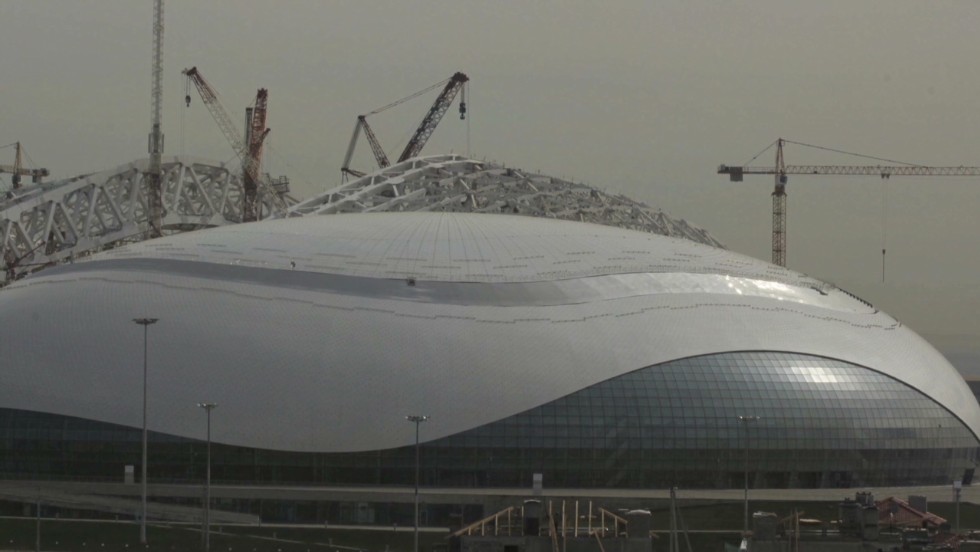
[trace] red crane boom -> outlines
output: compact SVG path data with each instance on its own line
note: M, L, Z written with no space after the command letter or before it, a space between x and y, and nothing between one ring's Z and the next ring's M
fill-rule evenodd
M261 177L261 164L264 141L270 131L266 126L267 101L268 97L267 89L258 89L254 107L250 110L249 127L249 137L247 161L244 165L243 170L245 177L243 181L243 186L245 193L243 199L243 222L258 220L258 211L256 203L258 183Z
M261 177L261 160L264 141L270 131L266 126L266 120L268 93L266 89L259 89L256 96L255 104L248 122L248 141L243 140L238 129L219 100L216 92L195 66L182 72L194 85L211 115L241 161L243 170L242 222L246 222L258 220L257 195L259 185L263 184ZM269 190L269 194L276 200L282 201L274 191ZM190 104L190 94L185 97L186 104Z
M424 146L457 95L469 79L465 74L458 72L451 77L423 120L399 157L397 162L401 162L418 155ZM466 118L465 95L460 104L460 119Z
M391 163L374 132L367 121L367 117L382 112L437 88L443 85L443 89L413 134L396 162L402 162L419 154L458 94L463 92L459 107L460 118L465 119L466 108L464 84L470 79L464 74L458 71L450 78L365 114L359 115L341 168L342 173L360 177L366 173L349 168L360 133L363 129L379 168L389 167Z

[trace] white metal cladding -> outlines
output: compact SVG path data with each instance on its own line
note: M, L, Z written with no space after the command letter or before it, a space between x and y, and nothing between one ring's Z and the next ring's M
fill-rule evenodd
M422 433L424 441L450 435L515 414L633 370L689 356L744 350L773 350L825 356L867 366L903 381L943 404L977 433L980 428L980 408L956 371L926 342L890 317L826 284L737 254L684 241L595 225L500 215L393 213L315 217L237 225L140 243L37 274L0 290L0 348L6 362L0 406L55 413L135 426L140 425L143 329L130 319L149 315L161 320L149 329L149 428L166 433L201 438L205 429L196 402L220 403L213 421L215 441L252 447L307 451L373 450L412 444L415 435L403 415L420 412L431 416ZM548 300L514 301L536 293Z
M94 258L111 259L144 257L199 261L376 278L416 278L428 280L496 282L549 281L606 274L623 274L643 272L669 273L674 272L728 274L751 277L807 287L830 288L827 284L788 270L718 248L696 244L680 238L670 238L595 224L557 224L553 219L500 215L473 216L467 213L368 213L330 217L293 218L260 225L237 225L203 233L191 233L140 243L110 251Z

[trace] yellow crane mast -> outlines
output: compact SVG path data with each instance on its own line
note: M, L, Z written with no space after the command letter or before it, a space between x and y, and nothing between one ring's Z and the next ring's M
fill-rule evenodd
M23 162L24 153L20 142L16 142L3 147L15 146L15 160L13 165L0 164L0 173L7 173L12 175L11 181L13 190L18 190L21 186L21 176L31 176L33 184L41 182L42 178L49 176L49 171L45 168L25 168Z

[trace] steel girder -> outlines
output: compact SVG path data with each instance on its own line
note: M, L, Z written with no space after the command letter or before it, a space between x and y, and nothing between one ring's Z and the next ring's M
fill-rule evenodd
M285 216L299 216L354 212L393 211L440 211L497 213L539 216L604 224L682 238L714 246L722 246L709 232L626 197L606 193L586 185L451 154L413 158L352 181L291 206ZM124 243L148 239L146 171L149 161L144 159L111 170L9 191L0 201L0 285L47 266L64 262ZM242 222L243 185L240 175L219 163L187 157L164 158L161 180L164 207L163 230L168 234ZM260 219L282 216L281 200L259 192ZM277 190L289 202L288 190Z
M43 267L90 254L119 244L146 239L148 230L147 171L149 159L142 159L112 170L8 191L0 200L0 285ZM161 181L164 212L162 226L165 233L173 233L242 222L243 187L240 175L219 163L187 157L163 159ZM260 195L258 203L263 218L282 214L267 195Z
M723 246L705 230L621 195L611 195L586 185L454 155L436 155L410 159L349 182L294 205L289 211L290 216L383 211L441 211L498 213L548 217L614 226L683 238L718 247Z

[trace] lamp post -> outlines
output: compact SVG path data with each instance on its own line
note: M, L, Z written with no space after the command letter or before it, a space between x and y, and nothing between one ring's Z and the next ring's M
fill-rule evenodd
M748 458L749 442L748 423L760 420L758 416L752 416L738 415L737 417L741 425L745 426L744 455L744 507L743 536L748 534L749 513L748 498Z
M140 531L140 544L147 544L146 529L147 507L147 353L148 327L159 320L155 318L137 318L132 321L144 328L143 352L143 383L142 406L142 445L141 468L141 499L142 509Z
M419 425L429 419L429 415L407 415L406 420L415 423L415 479L414 502L414 552L419 552L419 463Z
M218 406L216 403L208 403L198 403L197 406L204 409L207 415L207 442L206 465L206 481L205 494L204 517L204 529L203 533L204 539L204 552L210 552L210 514L211 492L211 411Z

